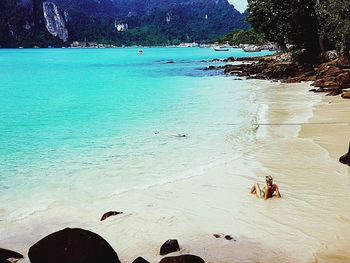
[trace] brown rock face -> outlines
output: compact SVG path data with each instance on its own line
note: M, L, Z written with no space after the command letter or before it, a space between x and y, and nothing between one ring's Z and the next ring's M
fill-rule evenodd
M340 89L341 88L350 88L350 72L348 72L341 74L337 79L337 83Z
M120 263L117 253L113 249L102 237L92 232L77 228L67 228L49 235L38 242L31 247L28 254L31 263L96 263L100 262L107 263Z
M241 65L226 65L224 68L224 74L233 74L237 73L242 72L243 68Z
M160 251L160 255L165 255L174 252L179 251L180 249L178 241L174 239L169 239L161 246Z
M193 255L180 255L182 256L170 257L166 257L162 259L159 263L205 263L205 261L201 258L197 256Z
M317 77L320 78L335 78L339 76L339 74L342 74L343 72L343 70L338 67L332 65L328 65L327 63L320 65L318 71Z
M349 99L350 99L350 91L346 92L345 91L342 95L342 98Z
M320 79L316 80L313 84L312 82L312 86L320 87L325 88L333 87L337 87L338 85L335 81L331 81L323 79Z

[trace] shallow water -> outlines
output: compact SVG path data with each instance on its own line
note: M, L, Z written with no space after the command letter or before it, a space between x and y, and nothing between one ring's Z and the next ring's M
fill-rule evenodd
M349 126L335 127L288 125L256 125L256 123L274 124L305 123L313 116L313 106L320 102L320 97L307 92L308 84L292 85L250 80L239 81L216 72L199 70L211 64L200 60L222 57L248 55L238 50L232 50L228 53L215 52L209 49L145 49L144 56L137 56L137 49L71 50L0 50L0 131L0 245L26 254L30 245L47 235L64 227L82 227L100 234L115 248L123 262L130 262L140 254L151 262L159 262L158 247L168 238L179 238L182 253L192 253L202 256L208 263L255 262L348 262L350 257L346 249L350 240L349 169L339 164L334 157L340 155L338 139L349 134ZM265 175L272 175L282 191L282 199L273 199L266 202L248 194L250 185L256 181L262 183ZM100 215L109 210L124 211L123 215L100 222ZM311 121L316 123L333 122L340 116L328 113ZM337 146L329 153L314 141L330 144L330 137ZM232 234L237 241L229 242L223 238L215 239L213 233ZM347 114L344 110L341 122L348 122ZM331 184L333 192L326 191ZM184 133L187 137L176 137Z
M215 71L201 71L210 64L201 60L233 56L240 57L250 55L234 48L228 52L215 52L211 49L189 48L146 48L142 56L137 55L137 49L74 49L0 50L0 190L1 194L0 211L0 232L3 239L7 227L38 212L50 213L55 206L64 206L74 200L74 207L78 210L90 202L133 189L142 189L155 185L200 174L217 162L238 153L242 143L250 138L249 130L258 108L251 103L250 85L243 81L236 81ZM175 137L178 134L187 134L184 138Z

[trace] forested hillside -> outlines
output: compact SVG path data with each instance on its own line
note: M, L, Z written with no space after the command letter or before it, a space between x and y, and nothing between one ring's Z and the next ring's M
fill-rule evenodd
M4 47L8 46L59 45L67 38L67 43L73 41L91 41L121 45L128 45L139 44L146 45L169 44L177 44L181 42L205 42L210 41L235 29L246 28L245 16L237 11L227 0L52 0L53 5L47 4L43 11L43 0L3 0L0 4L0 45ZM64 36L60 37L64 31Z

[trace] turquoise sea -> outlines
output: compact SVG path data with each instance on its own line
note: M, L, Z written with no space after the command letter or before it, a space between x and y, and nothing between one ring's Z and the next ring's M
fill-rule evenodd
M85 204L109 194L116 194L137 188L142 189L153 185L198 175L213 164L239 153L241 143L250 138L249 130L257 112L250 84L246 81L224 76L218 71L202 71L203 67L221 64L202 61L216 58L239 57L252 55L234 48L227 52L216 52L211 49L193 48L144 48L144 55L138 55L135 48L117 49L0 49L0 191L1 195L0 210L0 236L7 236L6 228L38 212L49 212L56 205L70 205L79 210L79 200L84 200ZM176 134L186 134L186 137L177 137Z

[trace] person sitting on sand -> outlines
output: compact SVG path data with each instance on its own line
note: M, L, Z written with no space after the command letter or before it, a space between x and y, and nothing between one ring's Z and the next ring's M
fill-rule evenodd
M254 184L251 189L250 193L253 194L255 194L258 198L262 198L265 200L266 200L273 197L275 192L277 197L280 198L281 196L278 186L275 184L273 184L273 178L270 176L266 176L266 186L261 189L258 183Z

